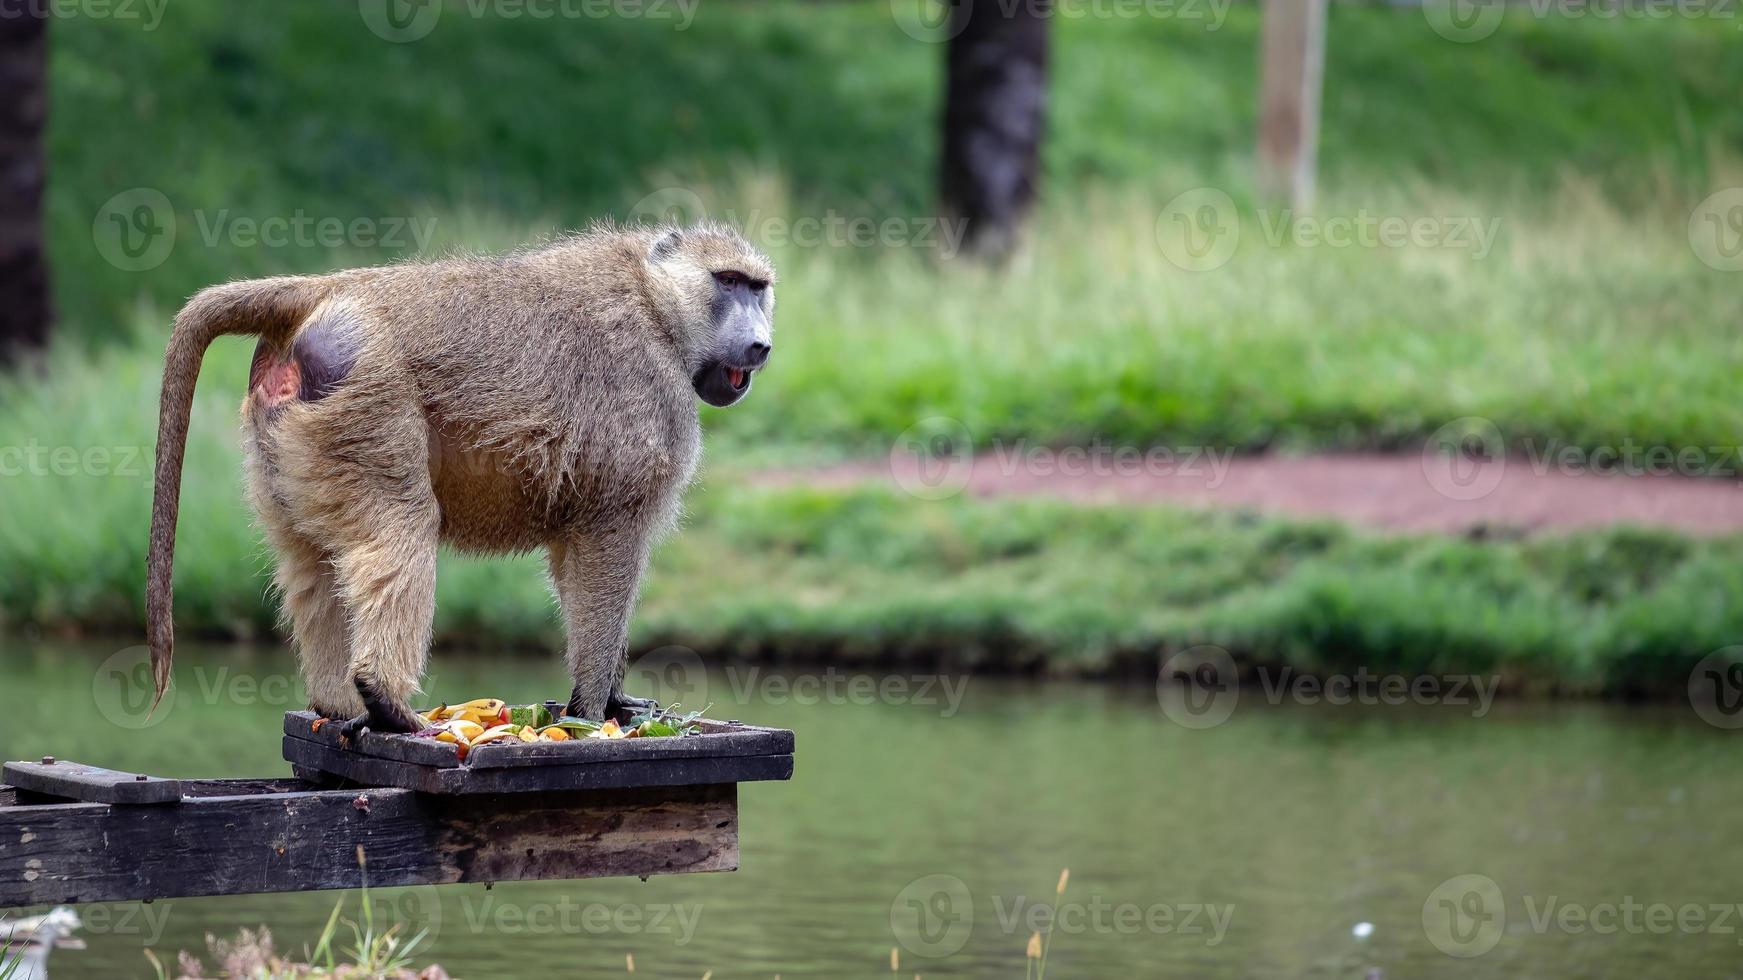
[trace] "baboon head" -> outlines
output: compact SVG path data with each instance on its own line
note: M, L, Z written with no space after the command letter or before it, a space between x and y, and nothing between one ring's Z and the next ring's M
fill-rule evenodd
M717 407L732 405L747 394L755 371L763 367L771 354L775 272L771 261L734 230L713 226L659 230L647 257L666 301L673 308L668 315L679 324L694 389L704 402Z

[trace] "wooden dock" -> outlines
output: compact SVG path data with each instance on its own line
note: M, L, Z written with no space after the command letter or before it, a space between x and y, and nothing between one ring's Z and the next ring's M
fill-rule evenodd
M358 847L368 855L369 884L384 886L631 876L733 870L738 867L738 782L788 779L793 771L793 733L710 721L704 735L478 748L463 765L446 745L397 736L364 735L357 746L345 745L298 712L286 718L285 752L299 778L175 780L96 768L62 760L6 763L0 793L0 907L349 888L359 884Z

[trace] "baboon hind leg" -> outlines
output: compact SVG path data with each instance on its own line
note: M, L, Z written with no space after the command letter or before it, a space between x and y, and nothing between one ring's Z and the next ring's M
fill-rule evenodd
M647 558L647 543L643 535L624 532L597 536L573 535L550 546L550 566L562 611L566 636L566 659L574 684L567 709L570 715L601 721L626 709L633 712L657 706L653 701L626 696L622 689L630 619Z
M440 512L430 478L427 454L428 433L417 405L391 384L378 390L340 391L314 411L301 415L280 439L280 475L296 530L319 544L330 559L330 574L346 620L349 656L343 672L360 715L345 723L344 732L365 725L380 732L409 732L422 727L408 701L418 689L431 639Z
M329 719L351 718L364 711L364 705L352 680L351 655L346 612L338 593L338 580L326 556L311 543L287 531L268 531L279 558L275 577L297 652L311 710Z
M336 555L334 566L350 625L351 657L348 672L367 717L361 718L373 731L410 732L423 727L409 705L424 670L431 639L434 603L439 511L426 486L421 496L384 493L374 498L361 525L366 531Z
M351 680L347 616L338 592L338 583L325 551L291 528L291 515L281 495L285 488L274 476L263 447L270 435L252 418L256 440L251 443L247 467L249 496L259 523L276 558L274 580L280 597L283 620L288 625L312 711L332 719L354 717L364 708Z

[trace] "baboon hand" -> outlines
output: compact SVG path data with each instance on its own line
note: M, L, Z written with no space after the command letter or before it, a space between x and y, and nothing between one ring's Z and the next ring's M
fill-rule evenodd
M608 699L605 714L609 717L627 718L639 714L649 713L659 710L660 706L656 700L629 696L620 690L613 693Z
M603 704L599 703L597 694L577 686L571 696L566 711L570 716L598 721L616 717L622 724L634 715L657 710L660 706L656 700L633 697L618 691L608 695Z

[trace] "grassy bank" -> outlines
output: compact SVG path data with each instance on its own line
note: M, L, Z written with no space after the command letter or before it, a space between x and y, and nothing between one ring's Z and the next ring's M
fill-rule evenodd
M1041 501L920 501L892 491L749 490L722 474L694 490L688 526L661 548L636 628L639 647L681 642L711 655L782 659L942 662L965 667L1093 673L1152 666L1165 651L1196 643L1216 643L1249 660L1321 670L1495 671L1521 683L1605 691L1678 687L1695 661L1743 633L1743 538L1704 541L1626 530L1519 541L1367 536L1331 525L1148 508L1084 507ZM4 478L9 517L0 527L0 628L140 635L148 493L146 470L155 376L137 357L116 353L91 362L58 364L55 383L0 391L9 422L41 435L38 468ZM231 391L219 390L244 368L241 344L217 356L197 405L177 566L177 613L184 636L258 638L272 634L266 560L240 501ZM437 630L443 643L489 646L558 644L554 612L538 561L443 561ZM86 447L74 458L53 447Z
M168 315L195 288L228 278L390 261L410 252L505 247L604 215L628 215L647 194L667 188L771 242L784 272L779 359L750 404L713 420L734 451L877 452L919 419L959 418L978 439L1358 448L1412 446L1451 418L1489 417L1514 444L1713 446L1735 440L1743 411L1726 393L1743 362L1735 275L1708 268L1689 247L1689 213L1711 190L1743 182L1743 121L1730 108L1743 60L1726 21L1514 17L1479 45L1448 43L1413 9L1340 5L1333 12L1325 105L1321 219L1427 221L1429 238L1402 245L1329 244L1283 231L1283 215L1255 210L1249 187L1257 14L1238 4L1221 21L1061 19L1046 148L1047 194L1032 253L1003 276L943 267L931 191L940 48L908 37L883 3L698 8L695 23L471 17L457 4L416 44L386 44L366 29L353 4L171 4L155 31L121 20L67 20L54 35L49 221L66 335L159 345ZM175 247L149 271L117 269L93 242L93 221L115 193L142 186L162 190L176 221ZM1197 272L1179 268L1177 195L1203 185L1226 191L1239 242L1224 264ZM236 223L297 216L407 224L390 243L254 242ZM795 220L842 221L853 216L896 223L878 245L784 244Z

